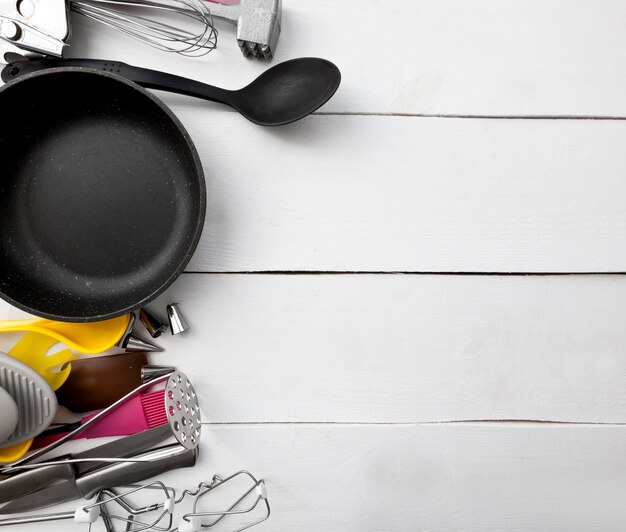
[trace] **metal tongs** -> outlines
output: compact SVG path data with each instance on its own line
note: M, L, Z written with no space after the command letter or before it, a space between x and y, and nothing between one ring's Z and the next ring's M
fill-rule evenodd
M40 54L63 57L63 53L71 34L69 12L69 5L67 0L0 0L0 38L19 49Z

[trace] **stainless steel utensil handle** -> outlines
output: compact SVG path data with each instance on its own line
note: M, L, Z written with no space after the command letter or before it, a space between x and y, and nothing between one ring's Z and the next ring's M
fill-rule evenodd
M108 465L98 461L93 462L63 463L46 466L16 474L0 482L0 502L5 503L46 487L50 484L64 480L72 481L78 476L86 474ZM172 435L170 426L166 424L95 447L82 452L57 458L57 460L72 459L109 458L127 458L148 450Z
M8 478L0 482L0 503L5 503L45 487L53 483L63 481L70 481L74 479L76 474L76 470L73 464L68 463L43 466L34 471L27 471Z
M78 478L76 484L78 490L84 498L88 499L96 495L98 491L104 488L127 485L141 481L177 468L190 467L195 464L198 453L198 449L188 449L177 443L139 455L135 458L145 460L141 462L121 462L98 470Z
M75 516L75 512L61 512L61 513L34 515L27 515L2 519L0 519L0 527L14 525L35 523L71 519Z
M168 423L154 428L145 430L139 433L132 435L123 437L109 443L101 445L75 455L71 458L85 459L94 458L127 458L132 457L141 452L145 452L155 445L172 436L172 430ZM76 471L79 476L103 467L102 462L93 461L95 462L77 463L75 465Z
M116 409L137 395L157 384L166 381L171 374L167 374L147 382L139 386L102 411L73 431L69 433L45 447L11 464L3 470L9 471L13 468L26 463L30 462L56 448L75 436L83 432Z

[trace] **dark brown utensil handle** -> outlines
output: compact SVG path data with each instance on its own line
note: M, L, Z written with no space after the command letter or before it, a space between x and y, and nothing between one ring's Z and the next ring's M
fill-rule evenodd
M121 354L86 358L71 362L72 370L66 382L56 392L58 403L76 413L88 412L105 408L141 384L141 375L142 367L149 364L145 353L125 353ZM47 430L44 435L73 430L60 428L54 432Z

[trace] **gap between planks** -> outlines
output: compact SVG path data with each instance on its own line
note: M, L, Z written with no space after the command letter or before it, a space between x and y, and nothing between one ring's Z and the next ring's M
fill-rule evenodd
M487 120L551 120L556 121L560 120L579 121L622 121L626 120L626 116L614 115L558 115L536 114L521 115L499 114L466 114L444 113L420 113L386 112L344 111L337 112L327 111L320 111L309 114L312 116L340 116L379 117L392 117L422 119L448 119ZM215 111L227 113L237 114L239 111L225 107L220 107L216 106ZM171 105L184 105L184 103L178 102L174 103L170 102ZM171 98L170 93L166 93L165 98ZM163 91L154 90L161 95Z
M345 111L336 112L328 111L322 111L318 112L310 113L311 116L341 116L378 117L391 117L425 119L454 119L483 120L552 120L556 121L560 120L581 121L622 121L626 120L626 116L614 115L558 115L536 114L521 115L499 114L465 114L443 113L419 113L385 112ZM238 111L228 108L217 107L213 109L220 112L236 114ZM170 93L165 93L167 98L171 98ZM160 94L164 91L154 90ZM183 103L175 102L179 105L184 105Z
M556 121L560 120L581 121L622 121L626 120L626 116L614 115L558 115L536 114L521 115L499 114L466 114L444 113L419 113L385 112L345 111L338 112L326 111L310 113L311 116L341 116L378 117L391 117L425 119L448 119L487 120L552 120ZM238 111L228 108L217 107L213 109L220 112L236 114ZM166 98L170 97L170 93L166 93ZM164 92L156 90L157 94ZM175 102L179 105L184 105L183 103Z
M513 277L517 276L521 277L558 276L588 276L593 275L597 276L601 275L624 276L626 272L541 272L489 272L425 271L369 271L365 270L351 271L295 270L264 270L218 271L202 271L186 270L183 274L236 275L283 275L287 276L300 275L396 275L461 276L508 276Z
M423 118L458 119L495 120L574 120L621 121L626 120L626 117L617 115L613 116L609 115L541 115L537 114L521 115L493 114L448 114L426 113L405 113L391 112L387 113L379 112L317 112L311 114L321 116L345 116L384 117Z
M562 425L586 427L595 426L619 427L626 426L626 423L614 422L583 422L548 420L504 419L477 419L475 420L420 421L412 422L357 422L343 421L321 422L297 421L298 422L282 421L261 421L251 422L247 421L237 422L200 422L204 426L261 426L265 425L278 426L307 426L311 427L338 426L360 426L364 427L373 426L409 427L451 425L466 426L483 426L487 425L492 426L496 425L505 426L515 425L516 426L529 426Z

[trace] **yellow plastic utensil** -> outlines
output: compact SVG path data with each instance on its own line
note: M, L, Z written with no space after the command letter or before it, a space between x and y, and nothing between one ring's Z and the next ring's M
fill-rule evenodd
M73 351L70 349L65 349L51 355L47 355L47 351L58 341L49 336L40 333L30 332L26 332L22 337L9 352L8 354L24 363L39 373L55 391L63 384L70 374L71 369L71 365L69 364L58 371L53 371L53 368L59 367L73 359Z
M0 332L16 332L39 333L35 336L30 334L25 334L9 353L35 369L44 377L55 391L68 377L71 367L64 368L57 374L50 372L50 368L63 363L69 359L67 349L49 357L44 354L55 342L60 342L82 353L93 354L104 352L117 344L128 329L131 321L132 314L127 314L119 317L97 322L81 323L60 322L41 318L30 320L13 320L0 321ZM30 448L33 440L28 440L0 450L0 461L5 463L15 461L22 457ZM32 354L38 352L36 357ZM42 337L47 337L45 341Z
M114 318L97 322L82 323L60 322L41 318L30 320L10 320L0 321L0 332L37 332L48 336L82 353L89 354L100 353L109 349L116 345L125 333L130 323L131 313Z
M57 390L67 379L71 370L70 364L58 371L52 371L52 368L62 365L73 358L73 353L71 349L65 349L48 356L47 351L58 341L54 338L43 334L32 332L26 332L8 353L8 354L26 364L39 373L50 385L53 390ZM6 463L15 461L22 457L29 449L33 440L31 439L0 449L0 462Z
M11 446L0 449L0 463L7 463L15 461L21 458L29 449L33 441L32 439L15 444Z

